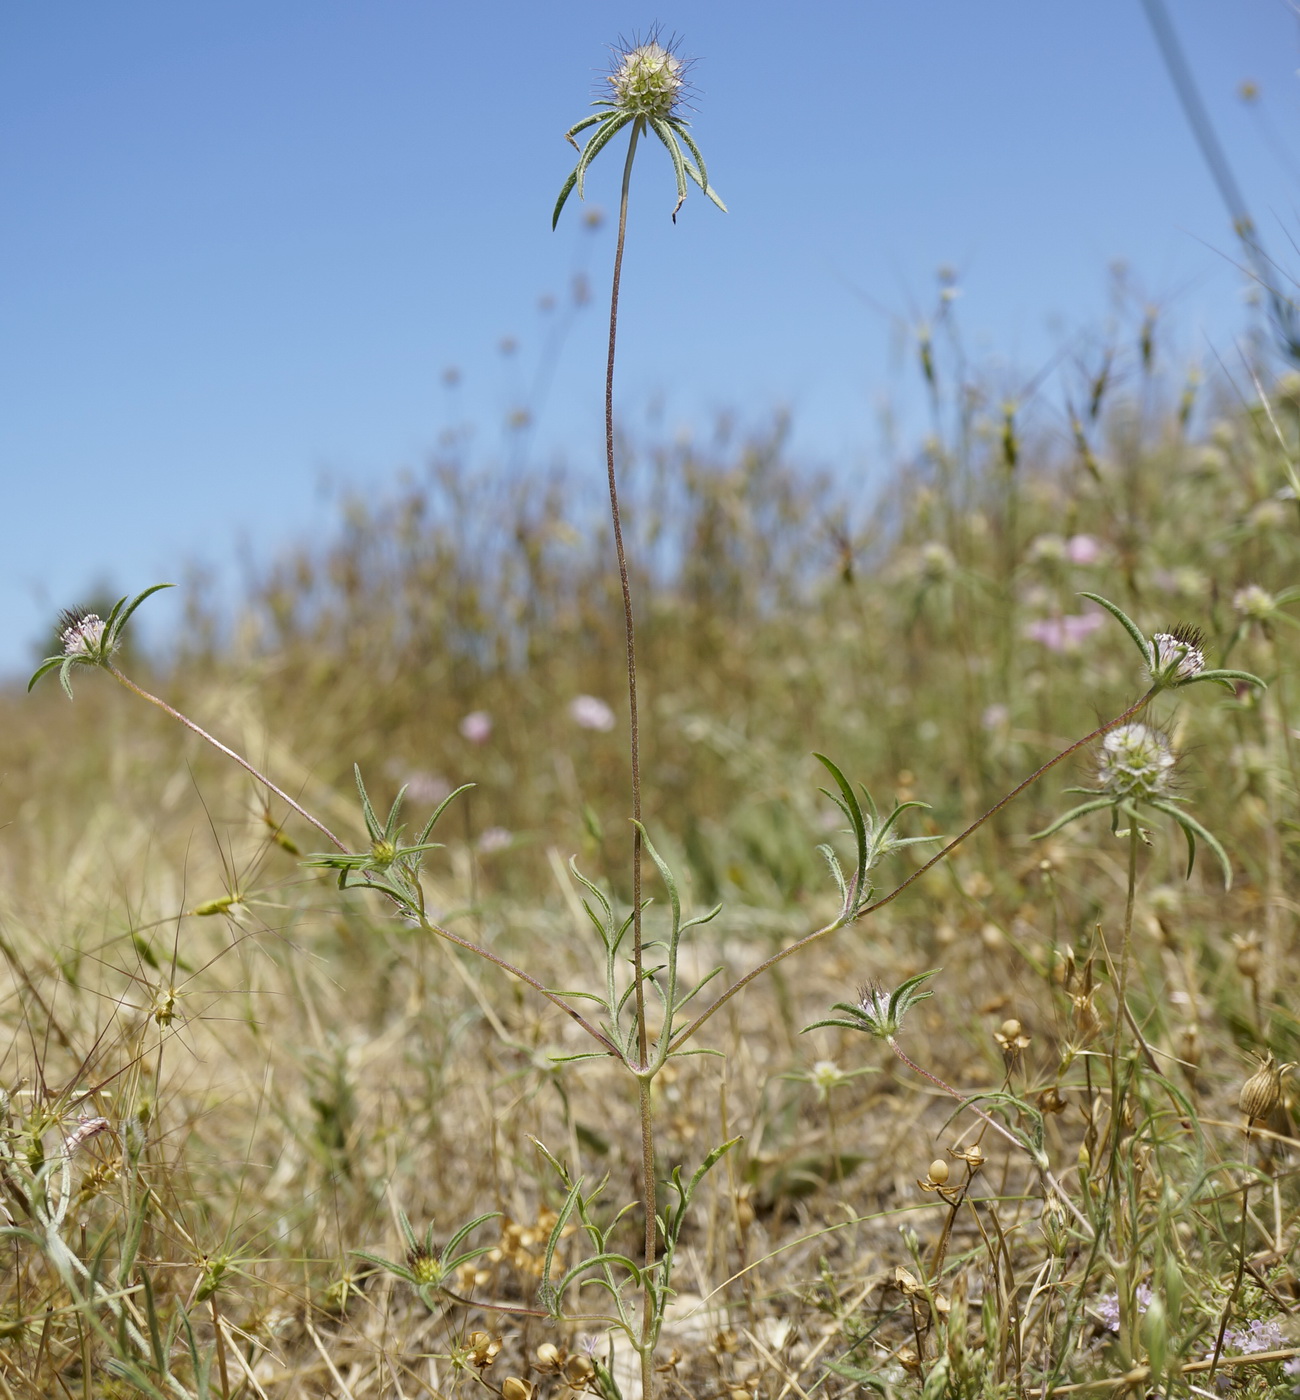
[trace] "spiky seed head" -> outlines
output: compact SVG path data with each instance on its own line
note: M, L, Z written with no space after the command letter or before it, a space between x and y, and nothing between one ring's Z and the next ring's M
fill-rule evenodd
M1170 684L1183 682L1191 679L1205 669L1204 638L1199 629L1180 624L1170 633L1156 633L1152 639L1155 655L1152 670L1153 679Z
M1103 739L1098 778L1104 793L1117 800L1154 798L1168 793L1175 761L1168 739L1157 731L1141 723L1129 723L1110 731Z
M397 848L393 841L382 839L374 842L371 849L371 858L375 866L381 869L385 869L393 863L397 854Z
M672 116L682 98L685 85L684 64L672 50L671 44L666 47L659 42L657 34L653 34L646 42L615 50L615 66L606 80L613 92L613 105L635 117L661 120Z
M407 1251L406 1263L417 1284L421 1286L436 1285L440 1282L442 1275L441 1263L437 1256L422 1242Z
M1290 1064L1278 1065L1269 1051L1261 1061L1255 1073L1246 1080L1239 1095L1238 1108L1250 1120L1267 1118L1280 1102L1282 1091L1282 1075L1294 1066Z
M97 657L101 654L105 627L103 620L93 613L86 613L79 610L65 610L59 617L60 639L64 655L70 657Z

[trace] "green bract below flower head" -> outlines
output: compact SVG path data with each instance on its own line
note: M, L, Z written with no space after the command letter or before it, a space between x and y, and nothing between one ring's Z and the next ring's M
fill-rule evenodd
M832 1009L843 1012L844 1016L820 1020L804 1028L805 1032L816 1028L831 1027L857 1030L892 1043L900 1031L904 1017L916 1003L934 994L929 990L922 990L923 985L937 973L937 969L913 976L892 992L877 982L871 982L860 989L857 1002L851 1003L836 1003Z
M1163 795L1168 791L1175 759L1167 739L1157 731L1141 723L1129 723L1112 730L1104 737L1097 781L1107 796L1117 799L1148 799Z
M607 81L613 93L613 105L634 116L663 119L672 116L684 90L684 64L670 49L662 46L653 35L649 41L629 49L616 50L616 66Z

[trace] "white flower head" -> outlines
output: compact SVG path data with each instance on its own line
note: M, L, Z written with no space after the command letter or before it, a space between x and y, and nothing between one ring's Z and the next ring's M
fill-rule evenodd
M666 46L659 42L658 32L654 30L646 41L629 46L622 44L614 50L614 66L606 80L612 92L612 102L614 106L634 116L655 119L671 117L684 96L686 64L673 52L673 40Z
M1265 621L1272 615L1276 607L1276 601L1273 595L1258 585L1252 584L1237 590L1233 596L1233 607L1241 616L1250 621Z
M580 727L601 732L609 732L615 727L616 719L613 710L605 701L593 696L583 694L575 697L569 705L569 717Z
M464 716L459 725L459 733L469 742L476 745L482 745L490 738L493 730L493 722L491 717L486 711L476 710Z
M1154 651L1153 678L1169 683L1190 680L1206 668L1201 633L1196 629L1180 627L1172 633L1156 633L1152 639Z
M60 638L64 655L70 657L98 657L102 651L105 623L97 614L66 611L60 617Z
M1163 795L1168 791L1176 760L1168 740L1157 731L1141 723L1129 723L1111 730L1102 740L1102 753L1098 771L1099 783L1106 794L1117 799L1147 799Z

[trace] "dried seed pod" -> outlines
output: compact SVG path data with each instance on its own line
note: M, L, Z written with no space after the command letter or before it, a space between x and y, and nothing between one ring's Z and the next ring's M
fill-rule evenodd
M1258 981L1262 966L1262 951L1260 935L1256 932L1252 931L1244 935L1235 935L1232 940L1236 950L1235 962L1237 973L1250 982Z
M558 1369L563 1361L563 1353L553 1342L545 1342L538 1346L536 1354L536 1364L539 1369L550 1371Z
M937 1185L943 1185L948 1181L950 1170L948 1163L942 1159L935 1159L930 1165L928 1172L929 1179Z
M587 1356L580 1354L573 1354L568 1357L563 1366L565 1378L572 1387L576 1389L585 1386L595 1376L595 1368L592 1361Z
M1250 1120L1267 1118L1281 1101L1283 1075L1293 1064L1277 1065L1271 1052L1267 1052L1255 1073L1247 1079L1241 1090L1238 1101L1239 1110Z
M511 1376L506 1378L502 1386L502 1393L503 1400L532 1400L534 1389L529 1381L515 1376Z

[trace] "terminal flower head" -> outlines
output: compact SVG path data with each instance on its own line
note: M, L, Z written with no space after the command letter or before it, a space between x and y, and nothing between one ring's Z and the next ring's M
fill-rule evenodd
M1104 608L1122 625L1141 654L1152 686L1151 694L1164 690L1178 688L1205 681L1214 682L1234 691L1238 682L1263 688L1264 682L1251 673L1223 668L1207 668L1205 662L1204 637L1199 628L1182 624L1148 638L1118 606L1097 594L1085 592L1080 595Z
M103 620L96 614L83 612L80 608L62 611L59 618L59 636L65 657L90 659L98 656L102 650L105 627Z
M28 687L29 692L41 677L51 670L58 669L63 690L72 698L70 675L74 666L91 666L113 670L112 659L120 646L126 624L139 605L154 593L173 585L158 583L132 598L122 597L116 602L106 618L79 608L62 610L57 623L60 651L55 655L45 658L29 680Z
M803 1029L808 1030L820 1027L835 1027L859 1030L892 1044L901 1029L904 1017L914 1004L933 995L931 990L921 990L922 985L938 973L936 969L913 976L891 993L878 982L868 983L861 988L856 1003L836 1003L833 1009L846 1013L843 1017L818 1021Z
M1153 660L1152 669L1153 678L1177 684L1193 678L1206 669L1203 649L1204 639L1200 629L1179 624L1171 633L1157 632L1152 639Z
M653 33L647 41L628 48L614 48L615 65L606 81L612 91L612 105L624 112L647 118L666 118L673 115L680 102L685 85L683 61L674 53L671 43L666 47L659 43L657 33Z
M678 200L672 212L673 220L687 195L689 178L725 213L725 206L708 183L704 160L680 111L686 91L685 73L688 65L675 53L675 42L661 43L657 28L644 41L622 42L613 49L614 61L606 82L609 93L591 104L599 110L571 126L565 138L580 151L579 160L563 186L553 211L554 228L570 194L575 190L582 199L586 172L593 159L622 128L632 125L630 157L640 136L651 130L667 150L674 167ZM578 148L574 136L589 128L594 128L584 147Z

